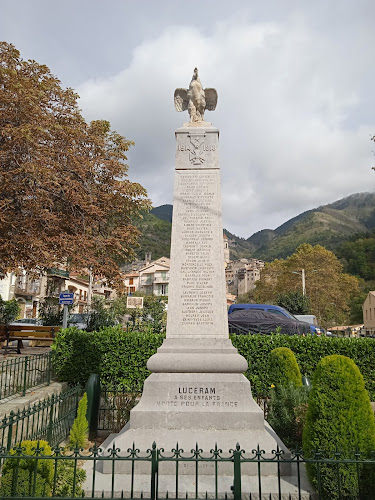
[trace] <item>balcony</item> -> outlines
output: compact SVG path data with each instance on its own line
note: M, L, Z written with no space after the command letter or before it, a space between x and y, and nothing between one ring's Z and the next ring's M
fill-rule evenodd
M169 274L168 274L164 276L155 276L154 279L154 283L169 283Z
M56 268L50 268L48 269L47 270L47 276L55 276L67 279L69 279L69 271L64 270Z
M31 296L40 294L41 285L39 280L32 280L21 278L23 279L18 279L15 284L14 291L15 294L22 295L31 295Z

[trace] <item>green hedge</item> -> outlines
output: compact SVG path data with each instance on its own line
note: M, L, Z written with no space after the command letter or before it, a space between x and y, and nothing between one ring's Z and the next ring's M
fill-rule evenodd
M61 381L65 381L72 385L79 383L84 387L91 373L99 373L102 382L114 382L124 385L130 391L141 391L145 380L150 373L146 367L147 360L153 354L162 343L164 337L158 334L126 332L120 327L108 327L96 332L86 332L73 327L58 332L52 347L54 351L54 367L57 375Z
M60 380L73 384L79 383L84 386L91 373L98 373L104 382L115 381L123 384L128 390L141 391L144 381L149 374L146 365L148 359L162 343L164 337L159 334L125 332L119 327L110 327L97 332L87 332L71 328L62 331L57 335L53 347L55 352L54 363L56 372ZM302 374L312 379L317 363L324 357L333 354L339 354L351 358L358 366L363 376L372 401L375 401L375 367L373 361L375 357L375 339L334 338L311 336L292 336L273 334L275 335L231 335L233 344L249 363L249 368L246 374L252 385L253 396L268 393L271 383L269 369L269 357L272 350L278 347L289 347L295 355Z
M289 347L295 355L302 375L306 375L312 380L315 369L318 363L323 357L334 354L344 355L352 359L356 364L364 377L366 388L369 392L371 401L375 401L375 366L373 361L375 357L375 339L367 338L334 338L309 335L305 337L296 335L292 336L275 334L270 336L260 335L253 335L247 336L243 335L231 336L233 344L249 363L249 368L245 375L251 381L253 395L268 393L271 382L268 366L269 352L278 347Z

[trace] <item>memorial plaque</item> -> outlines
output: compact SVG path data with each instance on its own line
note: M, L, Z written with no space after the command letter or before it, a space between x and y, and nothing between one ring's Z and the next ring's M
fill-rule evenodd
M172 228L171 257L167 338L198 337L228 338L227 313L225 287L225 273L223 251L223 234L221 218L220 176L218 157L218 130L213 128L207 133L207 128L201 130L199 135L195 129L195 137L202 137L202 142L207 135L211 138L210 157L206 156L202 165L193 163L196 157L185 145L191 138L191 130L187 127L178 130L176 134L177 147L174 198L174 214ZM197 150L204 151L206 143L197 141ZM210 166L205 162L210 159Z

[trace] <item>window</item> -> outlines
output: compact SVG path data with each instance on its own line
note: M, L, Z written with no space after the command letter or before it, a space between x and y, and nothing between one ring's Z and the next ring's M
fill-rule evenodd
M134 283L134 279L133 278L129 278L129 285L133 285Z
M168 291L168 285L161 285L161 295L167 295Z
M136 287L132 286L130 287L129 288L129 293L134 293L135 292L135 288Z

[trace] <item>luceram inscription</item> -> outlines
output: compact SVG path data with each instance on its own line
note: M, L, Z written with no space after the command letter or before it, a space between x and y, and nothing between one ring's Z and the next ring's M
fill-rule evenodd
M229 400L223 397L223 395L218 393L216 387L186 385L178 386L177 392L173 395L173 394L167 399L161 399L156 401L157 406L160 408L168 408L172 407L177 408L213 408L217 409L222 408L237 408L239 405L238 401L231 399Z

